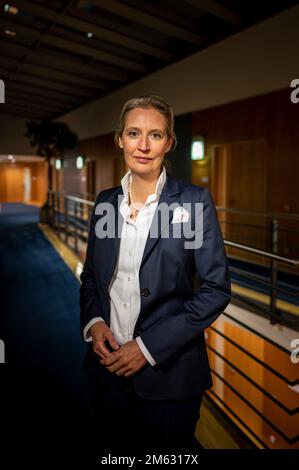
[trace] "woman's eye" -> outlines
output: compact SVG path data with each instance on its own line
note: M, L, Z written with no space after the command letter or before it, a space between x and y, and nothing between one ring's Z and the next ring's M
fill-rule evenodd
M162 135L159 133L153 133L152 136L154 139L158 139L157 140L162 138Z
M133 137L137 137L138 135L137 131L129 131L128 134L128 136Z

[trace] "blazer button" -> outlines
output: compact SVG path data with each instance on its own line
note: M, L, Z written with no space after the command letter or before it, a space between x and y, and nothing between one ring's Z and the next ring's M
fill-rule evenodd
M148 288L142 288L141 291L141 295L145 297L149 296L150 292Z

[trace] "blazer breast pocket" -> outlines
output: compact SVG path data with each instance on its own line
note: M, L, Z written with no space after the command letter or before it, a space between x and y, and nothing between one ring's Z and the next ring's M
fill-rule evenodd
M174 224L180 223L184 223L189 221L190 214L189 213L184 207L180 206L174 210L173 217L171 223Z

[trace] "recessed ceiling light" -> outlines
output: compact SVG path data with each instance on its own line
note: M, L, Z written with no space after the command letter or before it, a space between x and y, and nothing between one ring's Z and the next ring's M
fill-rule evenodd
M16 7L7 3L6 2L3 6L3 8L4 12L5 12L16 15L19 13L19 9Z
M16 32L8 29L4 30L4 33L7 35L14 37L16 36Z
M89 39L93 37L93 33L91 32L87 32L86 35L87 39L88 37Z

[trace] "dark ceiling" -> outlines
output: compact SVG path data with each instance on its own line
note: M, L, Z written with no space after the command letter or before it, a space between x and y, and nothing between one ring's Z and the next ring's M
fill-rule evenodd
M4 80L6 92L5 103L0 105L0 112L32 119L54 118L177 61L298 3L290 0L216 0L125 0L121 1L111 0L50 0L17 0L9 2L0 1L0 79Z

